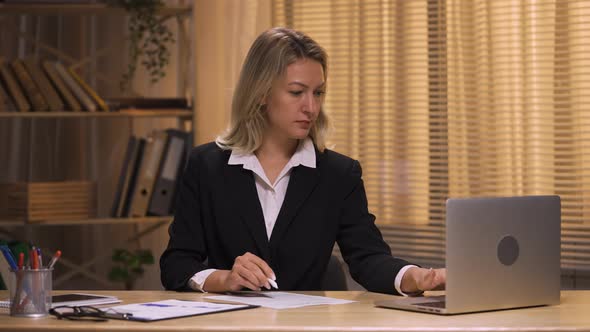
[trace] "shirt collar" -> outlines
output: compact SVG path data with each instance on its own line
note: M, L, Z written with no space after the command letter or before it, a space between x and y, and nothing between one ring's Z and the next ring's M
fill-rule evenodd
M316 156L313 142L309 137L299 142L297 149L287 164L292 168L301 165L310 168L316 168ZM228 161L228 165L243 165L243 168L251 170L258 167L259 162L254 153L248 153L244 154L233 151L232 152Z

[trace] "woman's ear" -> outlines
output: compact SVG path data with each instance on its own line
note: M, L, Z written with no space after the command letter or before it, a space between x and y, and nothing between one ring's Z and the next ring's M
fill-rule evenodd
M268 95L266 95L262 97L259 103L259 108L264 111L264 109L265 111L267 106L268 100Z
M259 103L262 107L264 105L265 107L268 102L268 95L266 95L262 97Z

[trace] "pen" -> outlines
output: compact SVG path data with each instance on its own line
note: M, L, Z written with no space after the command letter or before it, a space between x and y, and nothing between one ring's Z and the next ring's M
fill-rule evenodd
M106 311L100 316L109 319L117 319L128 320L132 319L133 314L131 313L123 313Z
M39 268L38 262L39 263L36 249L34 246L30 251L31 269L33 269L35 270Z
M1 251L9 265L12 270L17 270L18 267L10 250L6 245L2 245L0 248Z
M269 278L267 278L267 279L271 286L272 287L276 289L278 289L278 284L273 279Z
M228 291L224 294L230 295L244 297L260 297L271 298L271 297L263 292L255 291Z
M57 250L53 257L51 259L49 263L48 264L48 269L54 268L53 267L61 255L61 251L59 250Z
M36 252L37 252L38 260L38 264L39 268L43 268L42 257L42 255L41 248L37 247Z
M23 269L24 263L24 253L22 252L19 253L18 264L18 269L21 270Z

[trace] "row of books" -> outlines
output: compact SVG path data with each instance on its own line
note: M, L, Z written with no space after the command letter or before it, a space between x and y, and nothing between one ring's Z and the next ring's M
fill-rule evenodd
M188 155L192 146L192 135L187 132L175 129L156 131L147 137L141 137L131 136L129 139L119 180L115 194L111 211L111 217L133 217L156 216L165 216L173 214L174 206L174 201L178 180L182 174Z
M39 60L32 58L16 59L9 61L0 59L0 111L40 112L51 111L55 112L64 111L108 111L109 109L105 102L73 69L63 66L60 62L47 60Z

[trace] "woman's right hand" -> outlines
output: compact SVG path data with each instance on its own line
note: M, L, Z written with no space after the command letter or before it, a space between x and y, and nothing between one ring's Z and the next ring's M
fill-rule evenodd
M203 287L205 291L213 292L234 291L238 291L244 288L252 290L261 290L262 286L267 289L271 289L268 279L276 280L274 272L266 262L259 257L248 252L243 255L236 258L231 270L219 270L212 273L207 279Z

